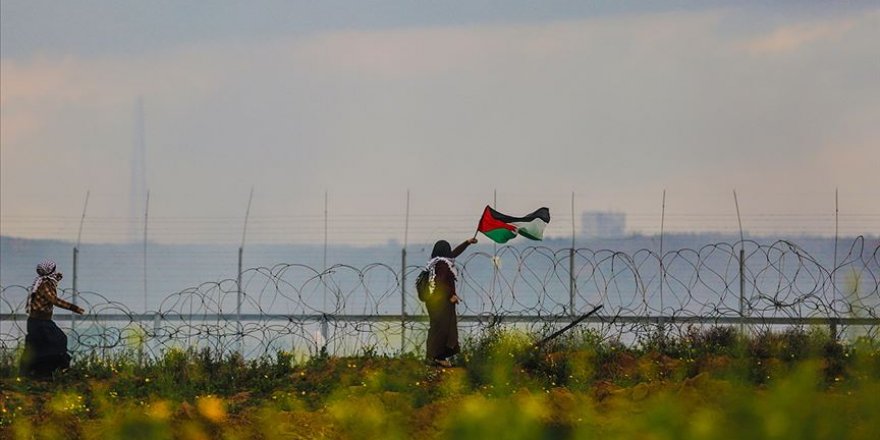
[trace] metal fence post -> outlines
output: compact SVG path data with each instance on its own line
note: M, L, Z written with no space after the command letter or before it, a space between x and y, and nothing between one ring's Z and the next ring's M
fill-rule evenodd
M744 335L746 313L745 312L745 287L744 252L744 247L745 243L740 210L736 191L733 189L733 194L737 216L740 236L739 271L739 290L740 302L739 306L740 324L740 333Z
M153 315L153 336L154 340L159 334L160 322L160 315L158 311L155 311Z
M90 192L88 190L85 199L77 237L76 243L73 249L73 276L72 283L73 287L72 304L78 305L78 246L80 245L84 221L86 214L86 210L89 198ZM73 313L71 320L71 330L72 334L76 335L75 330L76 319ZM77 340L74 346L74 351L78 346L79 339L77 335Z
M243 355L243 327L241 319L241 308L243 299L242 282L243 260L243 248L245 243L248 219L254 192L254 188L251 187L243 225L243 228L241 244L238 250L237 292L236 312L237 326L237 333L238 351L240 355ZM293 343L290 350L293 351Z
M237 290L236 314L237 324L237 333L238 351L240 355L243 354L243 328L241 318L241 311L243 294L242 289L242 281L243 247L239 247L238 252Z
M740 333L744 333L745 320L746 316L745 309L745 289L744 266L744 249L741 247L739 255L739 304L740 326Z
M400 349L401 355L405 351L406 321L406 248L403 248L401 252L401 272L400 277L401 289L401 342Z
M570 296L569 307L569 312L570 316L575 316L575 294L576 286L574 270L575 265L574 264L575 251L572 246L569 253L569 271L570 275L569 280L570 284L569 289Z
M74 246L73 250L72 285L73 294L72 292L72 304L76 306L78 303L78 291L77 287L78 269L78 248ZM76 314L74 313L71 317L71 331L75 336L76 320Z

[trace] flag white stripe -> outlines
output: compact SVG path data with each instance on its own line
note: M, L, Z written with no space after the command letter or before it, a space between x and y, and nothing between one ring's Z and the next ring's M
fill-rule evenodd
M517 233L525 236L528 238L534 238L539 240L543 239L543 234L546 227L547 223L540 219L535 219L529 222L515 222L509 223L517 228Z

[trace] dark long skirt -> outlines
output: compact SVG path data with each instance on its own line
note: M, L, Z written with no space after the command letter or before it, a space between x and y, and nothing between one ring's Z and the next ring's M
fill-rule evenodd
M455 305L446 300L437 303L427 302L426 304L429 316L429 327L427 341L427 359L445 359L458 353L460 349L458 338L457 318L456 314Z
M31 377L49 377L56 370L69 368L71 359L67 351L67 337L59 327L51 320L45 320L29 318L27 322L27 334L25 338L25 348L20 367L20 374Z

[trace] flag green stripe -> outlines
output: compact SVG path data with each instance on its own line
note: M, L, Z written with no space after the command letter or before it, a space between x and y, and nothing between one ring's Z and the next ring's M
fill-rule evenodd
M516 235L514 232L507 229L501 228L491 230L483 232L486 236L497 243L504 243L515 237Z

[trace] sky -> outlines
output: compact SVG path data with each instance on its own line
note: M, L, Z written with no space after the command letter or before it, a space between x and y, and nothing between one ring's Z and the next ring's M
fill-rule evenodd
M403 1L247 2L31 1L3 0L0 11L0 235L112 243L143 236L143 209L130 209L136 100L143 98L149 239L165 243L314 242L365 244L469 237L486 203L510 215L523 215L543 205L551 208L550 236L577 235L581 211L615 211L627 214L627 230L635 233L720 231L738 233L735 189L745 231L756 234L834 234L836 205L842 234L880 234L880 25L880 8L870 2L649 2L513 1L407 2ZM254 194L243 235L250 191Z

